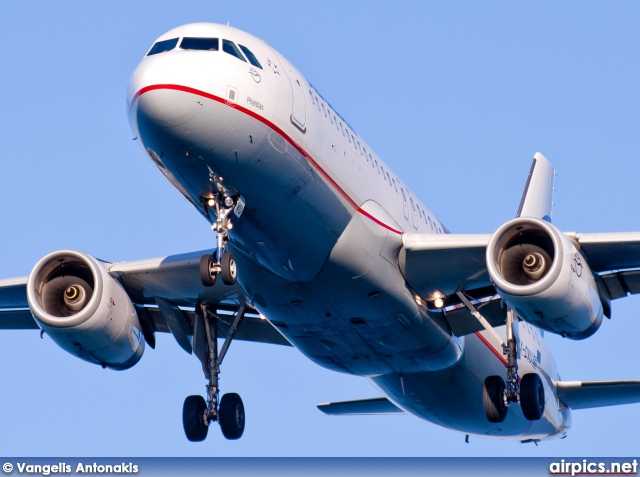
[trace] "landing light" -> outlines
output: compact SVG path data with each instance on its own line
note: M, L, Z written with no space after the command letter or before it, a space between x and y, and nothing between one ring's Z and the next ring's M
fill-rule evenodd
M265 320L266 319L264 315L262 314L259 315L259 316L261 320Z
M422 301L420 296L416 295L415 298L415 300L418 306L422 306Z
M213 207L215 204L215 200L212 198L208 200L207 203L209 207Z
M444 306L444 302L442 298L437 298L434 302L435 307L437 308L441 308Z

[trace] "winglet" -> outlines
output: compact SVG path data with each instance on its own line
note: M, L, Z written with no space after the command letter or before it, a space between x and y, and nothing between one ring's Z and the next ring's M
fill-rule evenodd
M541 153L537 152L534 156L530 172L527 180L518 211L517 217L532 217L545 220L551 222L553 202L554 180L555 172L551 164Z

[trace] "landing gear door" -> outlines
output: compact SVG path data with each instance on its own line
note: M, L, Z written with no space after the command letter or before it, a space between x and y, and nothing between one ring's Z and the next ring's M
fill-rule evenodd
M292 89L292 104L291 121L301 132L306 133L306 100L305 91L303 85L303 81L300 74L293 66L274 51L283 68L285 75L289 81Z

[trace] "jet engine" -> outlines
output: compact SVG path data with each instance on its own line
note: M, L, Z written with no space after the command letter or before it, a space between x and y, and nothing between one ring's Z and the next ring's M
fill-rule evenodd
M117 370L129 369L139 361L144 351L144 339L135 309L125 290L108 272L105 264L82 252L63 250L48 254L36 264L28 279L27 290L28 303L38 325L64 350L84 360Z
M532 218L517 218L502 225L490 239L486 252L487 269L491 279L504 302L514 310L519 317L540 328L577 340L589 337L600 327L603 315L603 306L595 279L587 262L570 240L548 221Z

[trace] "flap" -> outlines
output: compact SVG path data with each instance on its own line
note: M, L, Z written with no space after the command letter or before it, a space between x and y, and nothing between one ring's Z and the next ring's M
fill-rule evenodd
M445 317L455 336L464 336L481 331L485 329L478 319L473 316L469 309L462 304L457 305L445 308ZM507 308L502 304L502 300L498 297L492 297L486 300L482 300L478 303L472 300L474 306L482 315L492 327L499 327L506 323Z
M601 276L609 295L611 299L616 299L624 297L630 294L636 294L640 293L640 270L627 270L627 271L612 273Z
M580 381L566 382L562 381L557 383L557 387L558 399L567 406L572 409L583 409L635 403L640 403L640 381L634 380L621 380L617 381L598 381L586 382Z
M348 401L328 403L319 404L317 408L326 414L333 415L364 415L387 414L406 414L403 410L394 405L391 401L384 397L376 398Z
M234 340L257 342L287 346L291 346L287 339L282 336L273 325L270 324L267 320L254 316L245 315L241 325L234 336ZM161 310L156 307L143 307L144 312L151 321L153 327L153 331L160 332L170 332L169 327ZM219 336L222 338L228 333L229 327L233 319L234 310L229 307L216 308L216 313L221 319L218 323ZM180 310L184 315L188 321L192 330L196 317L196 313L192 310ZM190 336L193 331L189 331Z

